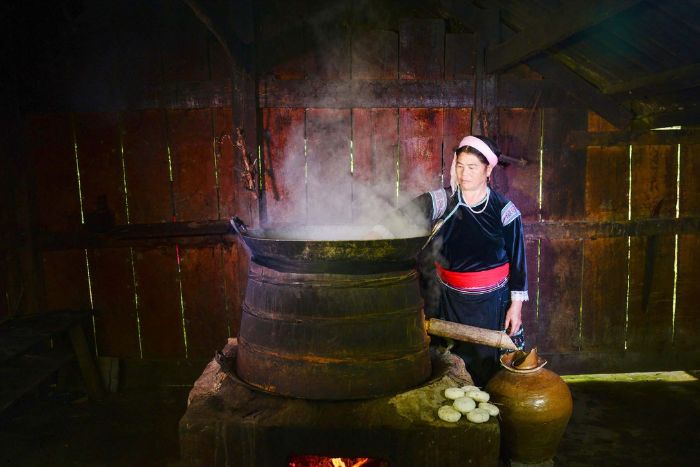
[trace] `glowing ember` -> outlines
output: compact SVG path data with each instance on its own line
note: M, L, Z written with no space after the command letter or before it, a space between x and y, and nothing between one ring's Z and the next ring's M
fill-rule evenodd
M306 455L307 456L294 456L287 465L287 467L389 467L389 462L380 459L364 458L334 458L330 457Z

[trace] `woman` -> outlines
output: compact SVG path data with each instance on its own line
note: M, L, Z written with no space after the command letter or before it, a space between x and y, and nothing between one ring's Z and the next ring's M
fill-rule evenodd
M497 165L500 152L492 140L479 136L466 136L455 151L450 172L450 187L426 193L415 200L423 212L430 216L434 226L433 248L436 256L435 266L440 285L437 317L459 323L496 330L505 330L512 336L521 335L522 302L528 300L526 264L522 223L520 213L513 203L489 187L489 179L493 168ZM498 349L474 344L458 343L452 350L463 359L476 384L483 387L498 369Z

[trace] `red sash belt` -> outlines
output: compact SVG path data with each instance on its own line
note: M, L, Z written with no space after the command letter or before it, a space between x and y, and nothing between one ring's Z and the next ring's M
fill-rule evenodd
M471 272L456 272L445 269L436 262L435 264L438 274L442 281L452 287L462 289L481 288L496 285L504 279L508 277L509 271L509 262L497 267L485 271Z

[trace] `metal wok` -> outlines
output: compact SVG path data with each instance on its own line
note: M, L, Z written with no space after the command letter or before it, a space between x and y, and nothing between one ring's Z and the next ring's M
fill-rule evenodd
M413 267L415 263L415 258L427 240L429 233L403 238L372 240L362 239L362 232L368 232L369 228L358 226L290 226L259 229L249 229L237 216L229 222L249 252L252 262L284 272L350 274L368 274L402 270ZM337 238L348 238L337 240L329 240L315 239L327 233ZM332 228L333 232L324 232Z

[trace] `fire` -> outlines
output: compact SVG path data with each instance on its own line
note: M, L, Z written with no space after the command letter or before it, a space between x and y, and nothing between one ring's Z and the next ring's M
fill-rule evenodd
M289 462L287 467L387 467L390 465L385 460L362 457L358 458L337 458L307 455L305 456L294 456Z

